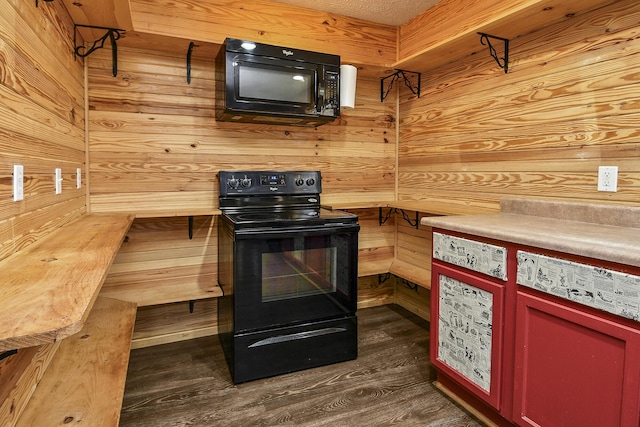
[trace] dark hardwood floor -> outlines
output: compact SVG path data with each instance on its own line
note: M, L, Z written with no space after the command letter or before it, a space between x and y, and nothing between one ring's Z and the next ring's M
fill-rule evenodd
M359 356L356 360L236 385L232 384L221 346L215 336L132 351L121 417L121 426L387 426L482 426L478 422L440 393L431 383L432 378L428 366L429 331L427 322L398 306L392 305L359 310Z

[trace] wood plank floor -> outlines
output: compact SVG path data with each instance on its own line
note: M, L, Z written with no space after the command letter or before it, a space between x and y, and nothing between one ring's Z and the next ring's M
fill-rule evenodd
M131 354L120 425L125 426L340 426L416 426L469 427L482 425L439 392L431 383L433 375L428 367L428 352L429 338L428 323L396 305L362 309L358 312L359 328L359 356L356 360L236 385L232 384L221 347L216 336L134 350Z

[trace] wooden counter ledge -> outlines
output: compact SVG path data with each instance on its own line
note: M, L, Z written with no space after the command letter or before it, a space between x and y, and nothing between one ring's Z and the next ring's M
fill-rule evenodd
M0 348L0 352L56 342L81 330L117 252L133 220L131 215L86 214L77 220L58 229L42 239L0 262Z

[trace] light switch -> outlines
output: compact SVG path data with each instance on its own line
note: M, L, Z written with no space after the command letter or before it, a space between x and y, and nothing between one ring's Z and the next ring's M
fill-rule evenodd
M13 165L13 201L22 201L24 198L24 170L23 165Z
M61 194L62 192L62 180L63 182L62 173L62 169L60 168L55 168L55 194Z

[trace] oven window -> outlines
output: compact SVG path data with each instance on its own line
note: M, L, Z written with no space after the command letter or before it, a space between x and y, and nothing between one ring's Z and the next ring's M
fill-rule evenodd
M226 295L233 295L235 314L234 319L236 330L248 331L262 329L272 326L304 322L354 313L357 308L357 231L338 232L326 229L308 231L303 228L263 236L261 231L238 235L234 244L233 289L229 289Z
M276 252L262 253L262 302L268 302L298 298L321 294L336 293L337 276L336 272L337 258L337 247L322 247Z

